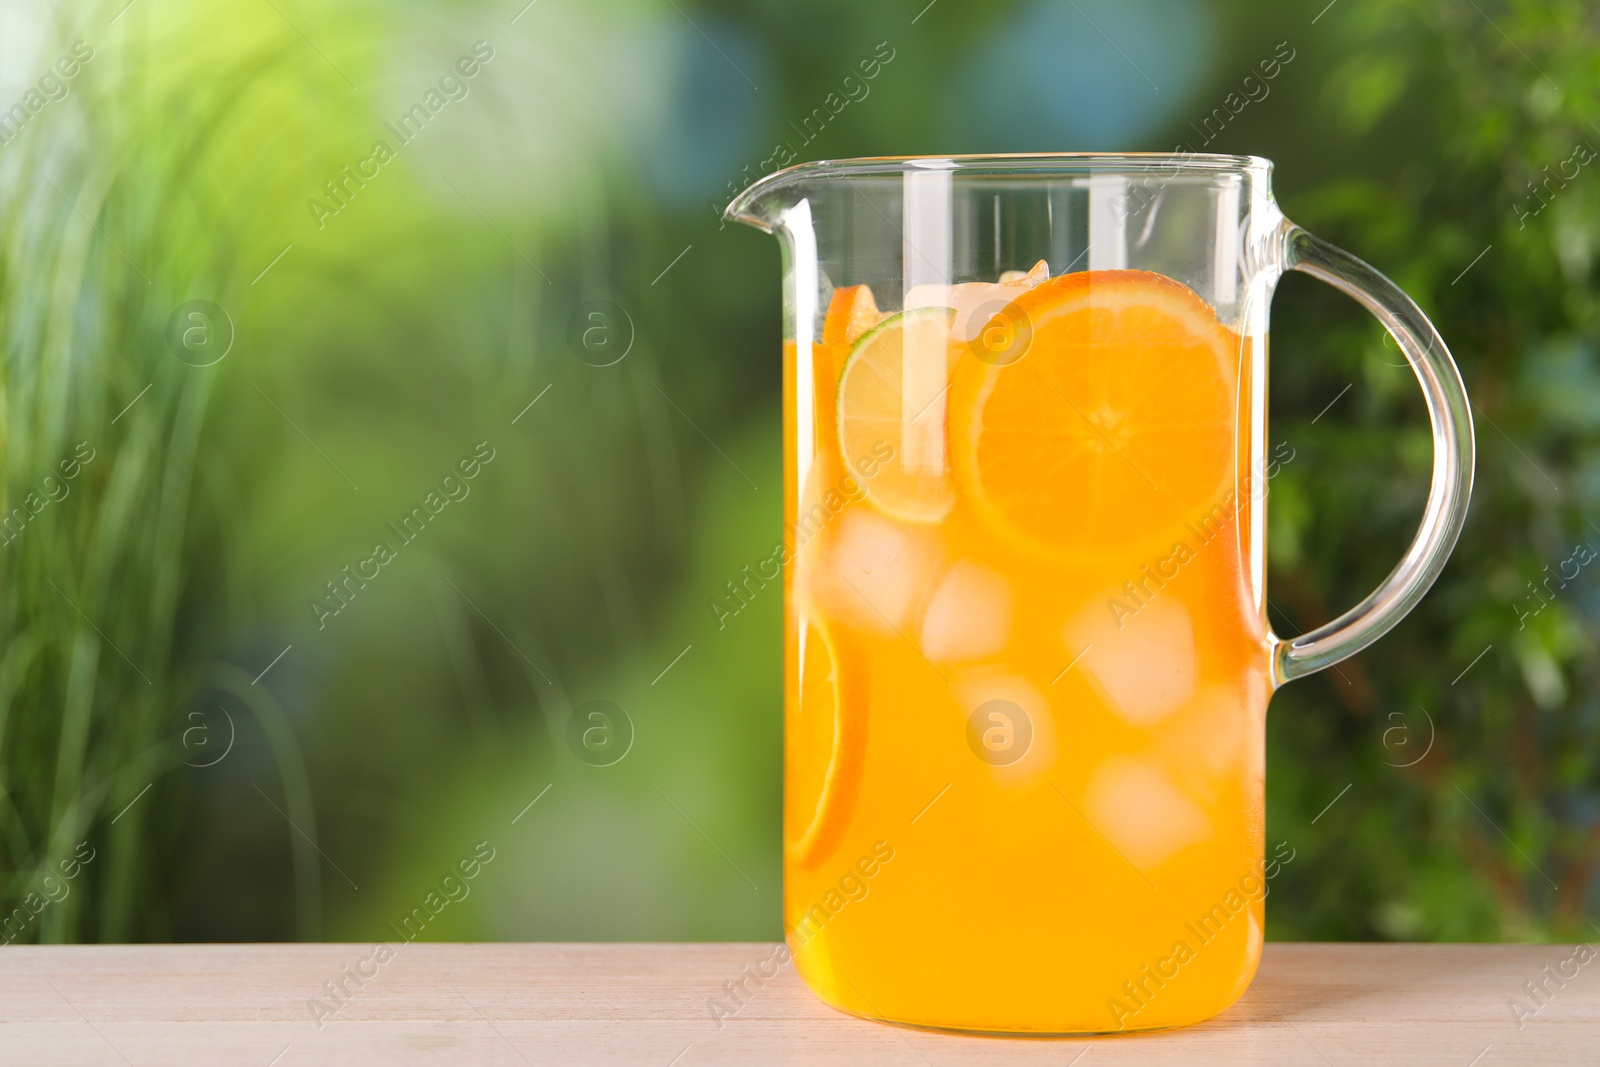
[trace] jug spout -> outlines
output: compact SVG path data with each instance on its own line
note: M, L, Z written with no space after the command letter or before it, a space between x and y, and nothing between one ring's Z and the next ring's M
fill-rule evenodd
M736 195L723 211L723 219L748 225L770 234L780 227L785 213L804 197L802 182L804 167L792 167L765 175Z
M815 161L794 165L764 176L736 195L723 211L723 219L749 225L770 234L785 229L801 215L813 220L829 214L832 208L816 202L820 200L836 207L847 188L852 198L884 202L877 210L881 215L887 207L892 214L902 210L895 198L904 191L916 202L910 209L926 214L938 205L948 212L948 196L936 197L925 207L915 206L927 199L927 191L947 190L959 163L947 157L912 157L833 161Z

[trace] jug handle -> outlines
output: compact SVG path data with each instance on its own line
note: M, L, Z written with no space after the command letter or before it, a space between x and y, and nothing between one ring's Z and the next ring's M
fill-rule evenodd
M1469 401L1459 372L1443 340L1417 305L1389 279L1360 259L1288 223L1283 247L1287 267L1313 276L1354 298L1380 320L1404 353L1422 388L1432 428L1433 462L1430 490L1420 528L1400 562L1371 594L1337 619L1297 637L1277 640L1273 650L1273 671L1278 684L1324 669L1364 649L1390 630L1419 602L1440 573L1463 527L1470 497L1474 467L1474 429Z

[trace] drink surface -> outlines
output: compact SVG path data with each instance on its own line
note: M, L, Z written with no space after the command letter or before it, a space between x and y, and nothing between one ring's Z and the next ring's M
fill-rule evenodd
M1095 271L1049 277L1045 266L995 282L913 289L902 312L885 316L864 286L836 289L817 345L785 351L787 517L786 619L785 928L799 972L824 1000L856 1014L921 1025L1002 1032L1066 1033L1170 1026L1206 1018L1232 1003L1252 978L1262 942L1264 713L1272 686L1259 590L1261 446L1251 391L1261 340L1229 331L1201 298L1175 281L1142 271Z

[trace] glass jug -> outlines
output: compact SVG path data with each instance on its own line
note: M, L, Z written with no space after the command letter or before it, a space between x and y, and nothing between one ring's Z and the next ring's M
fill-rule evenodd
M1269 160L1234 155L1059 155L857 159L800 165L768 176L737 196L725 215L780 237L784 267L786 704L785 708L785 936L799 973L823 1001L861 1016L920 1026L1003 1033L1077 1033L1178 1026L1220 1013L1249 986L1261 953L1264 894L1264 714L1275 686L1338 662L1378 639L1416 604L1441 570L1463 524L1473 473L1473 427L1463 385L1444 343L1415 304L1370 266L1289 223L1271 197ZM1379 318L1405 353L1425 394L1435 442L1431 489L1417 538L1378 589L1339 619L1298 638L1278 639L1264 618L1266 480L1287 457L1269 450L1266 414L1268 313L1274 286L1285 269L1302 270L1350 294Z

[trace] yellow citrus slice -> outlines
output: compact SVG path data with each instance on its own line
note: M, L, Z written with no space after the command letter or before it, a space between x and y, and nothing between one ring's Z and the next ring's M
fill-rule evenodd
M890 317L860 337L846 362L839 384L837 420L841 455L849 469L875 471L863 481L868 500L885 514L914 523L934 523L946 517L955 502L955 490L947 455L945 425L952 349L951 330L955 312L947 307L914 309Z
M819 624L803 619L798 622L798 640L790 641L790 677L798 680L785 721L785 843L790 860L801 867L811 867L827 859L836 850L856 803L865 755L867 724L864 690L840 666L834 647Z
M950 397L951 457L964 498L1011 545L1036 558L1064 563L1169 543L1186 521L1215 506L1234 473L1239 340L1194 291L1160 274L1109 269L1059 276L1019 295L1003 313L1013 325L1024 321L1030 341L1025 351L991 363L965 352L954 369Z

